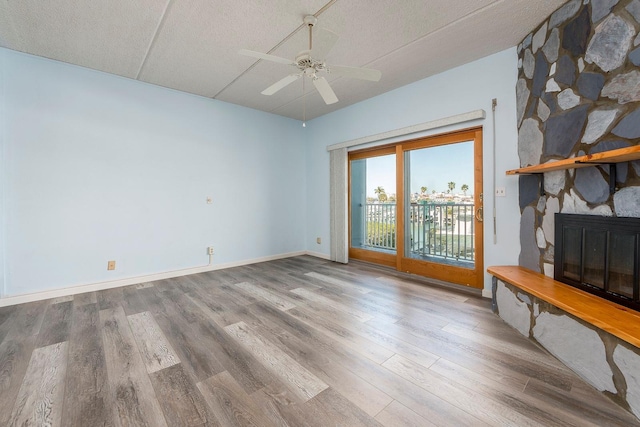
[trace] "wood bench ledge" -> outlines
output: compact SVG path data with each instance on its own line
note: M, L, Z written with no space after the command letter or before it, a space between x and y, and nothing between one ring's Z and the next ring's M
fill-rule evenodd
M571 314L635 346L640 348L640 313L615 303L598 297L566 284L557 281L544 275L520 266L493 266L486 269L489 273L505 282L510 284Z

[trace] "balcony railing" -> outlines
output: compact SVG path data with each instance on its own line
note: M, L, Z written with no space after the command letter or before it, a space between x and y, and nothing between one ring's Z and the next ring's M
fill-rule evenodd
M413 258L427 258L434 257L464 262L473 262L475 258L474 223L474 211L473 204L455 203L429 203L425 204L412 204L405 222L408 233L408 250ZM365 246L375 249L388 250L396 250L396 204L380 203L382 204L365 204Z

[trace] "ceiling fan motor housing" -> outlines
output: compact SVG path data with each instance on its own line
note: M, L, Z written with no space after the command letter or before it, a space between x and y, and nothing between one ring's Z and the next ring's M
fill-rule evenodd
M306 74L304 75L310 76L314 74L318 71L325 70L327 65L323 61L319 61L312 58L308 49L299 53L296 57L295 62L298 68Z

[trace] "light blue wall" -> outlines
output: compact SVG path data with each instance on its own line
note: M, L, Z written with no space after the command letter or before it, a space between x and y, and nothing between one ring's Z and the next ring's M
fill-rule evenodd
M6 225L0 249L1 288L6 296L187 268L207 264L206 247L212 244L216 248L215 264L224 264L304 250L329 255L329 163L327 145L483 108L489 113L484 125L485 187L485 265L517 264L519 217L516 179L504 177L504 170L518 166L515 108L516 54L513 48L312 120L303 129L297 121L0 48L0 75L5 84L0 87L0 108L6 108L0 119L0 193L0 218ZM497 198L498 244L493 243L491 213L493 199L491 98L497 98L497 185L507 188L507 198ZM106 261L116 259L117 271L106 272ZM212 196L215 203L207 206L205 197ZM316 237L322 237L322 245L316 244Z
M518 167L515 92L517 77L517 60L516 49L512 48L443 73L400 88L321 117L307 123L307 230L307 246L309 250L329 255L329 157L326 147L333 144L479 109L486 110L488 118L475 124L483 125L484 153L485 235L485 266L505 264L517 264L520 249L518 235L520 215L518 204L517 178L504 176L505 170ZM497 150L496 161L497 177L496 186L506 187L507 197L496 199L498 227L497 245L493 243L492 206L493 177L491 105L492 98L497 98L496 127ZM489 275L485 276L485 289L490 289ZM429 133L439 133L456 128L449 127ZM323 245L315 244L316 237L322 237ZM469 123L457 128L468 127Z
M6 121L5 120L6 115L5 110L5 97L0 96L0 299L5 295L5 262L4 258L5 250L5 245L4 196L5 174L6 167L4 162L5 136ZM7 51L0 49L0 94L4 94L5 81L4 77L5 71L5 60Z
M205 265L208 261L206 246L214 245L216 265L305 250L305 150L300 122L269 114L0 48L5 84L0 95L6 104L4 140L0 139L6 157L0 178L4 183L6 234L3 239L6 252L4 267L6 296L131 277ZM117 270L107 272L107 260L117 260ZM213 204L206 204L207 195L213 197Z

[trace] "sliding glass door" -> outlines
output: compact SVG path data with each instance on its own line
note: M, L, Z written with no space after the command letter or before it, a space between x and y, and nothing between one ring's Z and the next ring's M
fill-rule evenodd
M350 257L391 266L399 270L454 283L475 287L482 287L483 268L482 225L482 129L474 129L404 142L374 150L359 151L350 154Z

